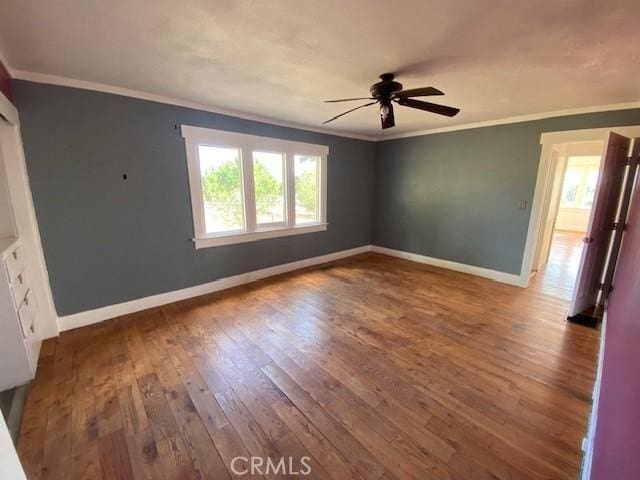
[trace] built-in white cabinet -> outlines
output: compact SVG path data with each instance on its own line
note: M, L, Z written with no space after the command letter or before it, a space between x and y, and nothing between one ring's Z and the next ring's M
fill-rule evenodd
M0 330L2 334L0 338L0 363L1 367L0 382L0 391L28 382L35 374L41 341L37 331L37 324L36 320L38 311L34 295L30 286L20 241L14 237L0 239L0 249L2 260L2 265L0 275Z
M52 300L31 194L22 144L17 112L11 103L0 92L0 391L31 382L35 375L42 339L54 336L58 333L55 310Z

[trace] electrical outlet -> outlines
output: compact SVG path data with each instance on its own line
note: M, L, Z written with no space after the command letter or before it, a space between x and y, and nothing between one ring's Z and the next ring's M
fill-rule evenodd
M523 210L527 208L527 204L528 204L527 200L519 200L517 206L518 209Z

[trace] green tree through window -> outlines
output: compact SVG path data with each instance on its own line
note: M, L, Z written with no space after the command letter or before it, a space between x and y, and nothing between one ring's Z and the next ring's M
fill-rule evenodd
M318 170L319 158L314 156L296 155L294 159L295 183L296 223L301 224L318 221Z
M237 224L242 222L242 204L240 200L241 190L240 162L227 162L215 169L211 168L202 174L202 187L205 201L213 204L226 206L226 208L218 208L217 213L222 216L221 220L228 224ZM282 187L279 181L260 163L254 163L254 177L256 197L256 208L259 213L267 213L271 205L282 197Z
M243 218L241 195L241 184L240 165L238 161L233 162L226 162L217 168L210 168L202 174L202 183L203 193L205 201L216 206L216 214L225 225L241 225Z
M303 207L306 211L313 212L316 210L317 202L317 178L315 170L310 172L304 172L303 174L296 176L296 187L297 201L301 207Z

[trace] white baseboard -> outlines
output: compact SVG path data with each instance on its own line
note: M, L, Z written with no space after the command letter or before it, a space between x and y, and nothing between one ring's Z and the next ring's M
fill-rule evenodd
M414 253L372 245L371 251L416 262L456 271L470 274L490 279L499 282L522 287L526 286L522 280L521 276L470 265L432 257L422 255Z
M371 251L416 262L479 276L503 283L519 286L524 286L520 276L474 266L383 247L368 245L319 256L219 279L208 283L146 297L65 316L58 317L58 325L60 332L100 322L105 320L186 299L207 294L245 284L265 278L300 269L333 261Z
M344 250L280 265L223 278L204 284L133 300L118 304L103 307L66 316L58 317L58 325L60 332L100 322L108 319L175 302L253 282L265 278L312 266L329 262L371 251L371 245L366 245L360 247Z

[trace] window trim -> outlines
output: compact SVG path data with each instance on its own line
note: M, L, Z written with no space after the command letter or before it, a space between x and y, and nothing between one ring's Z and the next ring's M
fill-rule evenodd
M193 241L196 249L249 242L265 239L323 231L327 229L327 159L330 149L326 146L199 127L181 125L181 133L185 143L194 233ZM245 230L236 231L207 234L204 213L204 205L198 149L201 145L226 148L235 148L240 150L242 199ZM275 226L263 225L259 227L257 223L253 169L253 151L283 153L285 158L284 167L285 224ZM320 157L319 174L319 222L295 225L295 186L294 155L306 155Z

